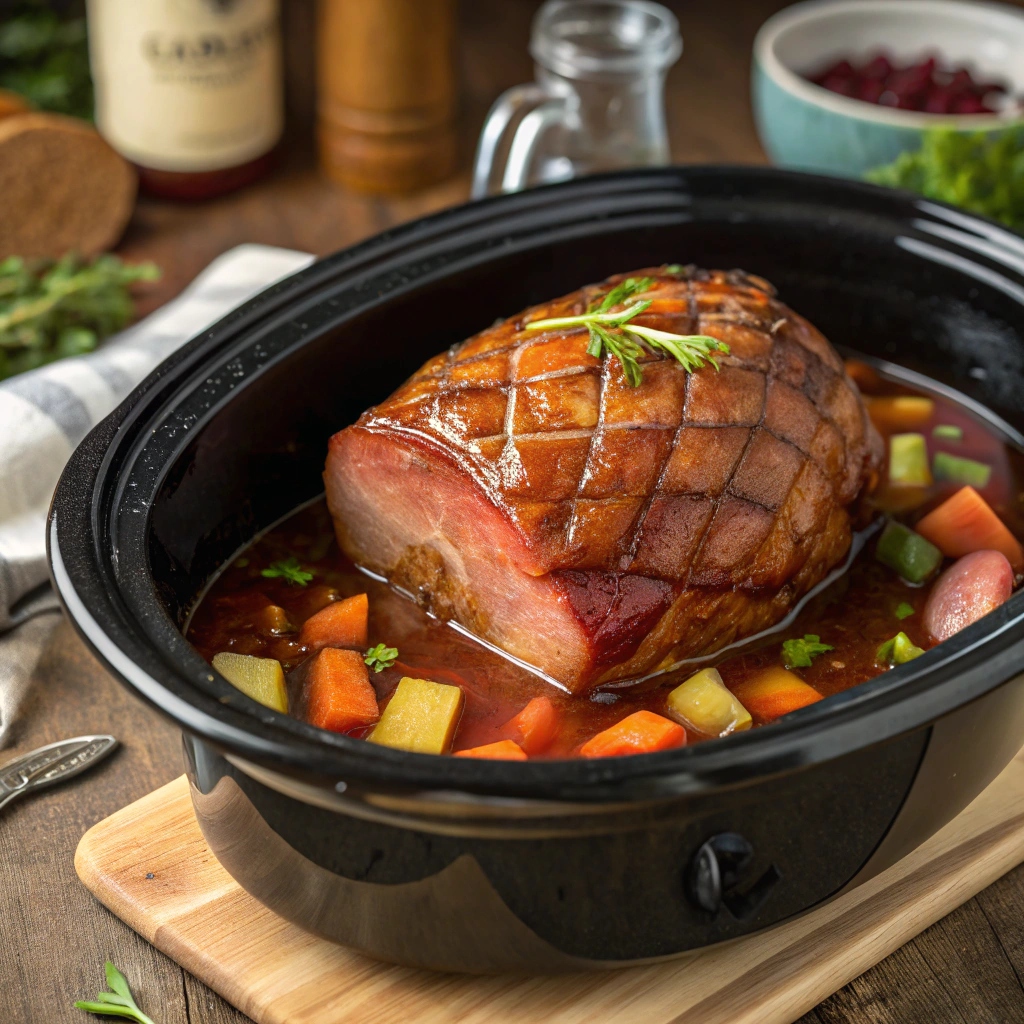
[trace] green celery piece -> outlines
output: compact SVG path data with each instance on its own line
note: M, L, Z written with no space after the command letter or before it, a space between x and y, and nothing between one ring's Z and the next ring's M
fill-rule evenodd
M933 473L936 481L948 481L971 486L980 489L985 487L989 482L992 470L988 464L967 458L953 455L945 452L936 452L933 461Z
M918 534L894 520L890 520L886 525L877 543L876 550L876 558L898 572L901 577L912 583L921 583L933 573L940 565L943 557L938 548Z
M932 431L932 436L937 439L956 441L962 440L963 436L963 431L960 427L949 424L937 424Z
M896 484L911 486L929 486L932 481L928 466L926 438L920 433L893 434L890 439L889 481Z
M903 664L918 657L924 653L923 649L913 644L905 633L901 631L894 637L893 658L896 665Z
M907 635L901 631L894 637L882 644L876 653L876 661L881 664L900 665L912 660L924 653L923 649L914 645Z
M895 611L895 616L901 620L913 615L915 611L912 605L907 602L901 602L897 607Z

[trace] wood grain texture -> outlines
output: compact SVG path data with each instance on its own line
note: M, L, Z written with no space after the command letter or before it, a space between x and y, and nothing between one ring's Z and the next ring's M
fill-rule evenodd
M89 654L68 625L57 629L36 674L34 696L0 761L50 741L87 732L113 731L124 747L86 777L14 806L0 819L0 1016L1 1024L84 1024L89 1018L71 1007L74 999L92 995L103 985L102 962L108 956L126 971L141 1002L161 1024L244 1024L248 1019L99 905L76 879L72 862L75 848L86 828L180 774L180 741L174 727L121 688ZM290 141L277 172L260 185L221 199L193 205L141 200L118 252L128 259L156 259L165 277L141 298L142 315L174 297L213 258L238 243L253 241L327 254L395 224L466 199L473 145L489 104L507 87L530 78L529 22L540 0L462 0L460 16L460 166L455 178L410 197L385 200L349 194L317 176L312 141L314 110L312 39L314 0L287 0L284 9ZM979 999L989 1015L1018 1007L1008 1021L1023 1021L1021 980L1024 976L1024 866L1017 868L801 1018L800 1024L965 1024ZM682 162L764 163L748 105L750 48L757 26L787 0L664 0L679 16L686 52L668 76L666 100L673 159ZM973 947L984 942L991 953L977 963ZM1008 974L992 951L998 946L1013 971ZM973 979L973 995L959 992L965 976ZM925 949L932 941L942 944L942 958Z
M318 30L318 136L321 170L340 185L371 194L404 193L449 178L457 158L457 139L454 121L456 98L454 31L456 19L456 0L377 0L369 5L360 0L320 0Z
M933 974L917 1002L921 1010L944 1001L978 1024L1022 1019L1024 1000L1004 978L1000 1000L988 999L978 973L963 966L943 985L937 976L959 945L986 975L1013 970L988 928L979 928L980 906L960 904L1024 859L1024 752L985 793L934 838L884 874L822 908L766 933L656 966L550 978L447 976L378 963L310 934L274 915L238 886L212 855L196 823L185 777L177 779L91 828L78 847L75 864L81 880L113 913L261 1024L388 1022L404 1018L434 1024L457 1018L466 1024L581 1024L592 1019L624 1024L788 1024L946 914L945 929L930 932L903 955L919 957Z

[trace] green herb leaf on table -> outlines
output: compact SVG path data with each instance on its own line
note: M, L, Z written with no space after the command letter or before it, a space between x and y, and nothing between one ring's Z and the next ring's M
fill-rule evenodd
M576 316L541 319L524 325L528 331L577 327L587 327L590 337L587 352L595 358L611 357L618 358L628 385L635 387L642 383L643 375L639 360L647 352L662 352L676 359L687 372L692 372L709 362L716 370L720 367L712 353L716 351L729 354L729 345L707 335L679 335L636 324L631 321L651 306L651 300L640 300L616 313L613 308L647 291L655 282L653 278L627 278L610 290L598 304L592 306L587 313Z
M396 648L388 647L381 642L365 651L364 661L374 672L378 673L391 667L400 655Z
M915 611L912 605L907 602L900 602L895 610L895 615L897 619L902 620L913 615Z
M157 280L161 273L152 262L129 266L113 255L101 256L89 263L70 254L58 261L26 261L17 256L0 260L0 380L62 358L91 351L103 339L126 326L135 314L129 287L136 282Z
M814 657L834 649L832 645L821 643L819 635L807 634L802 638L790 639L783 642L782 647L782 657L784 665L787 669L811 667Z
M289 582L305 587L314 577L314 573L302 568L296 557L291 557L274 563L262 570L261 575L266 578L283 578Z
M921 147L915 151L902 153L894 162L869 171L866 176L869 181L886 186L907 189L933 199L951 204L1000 222L1017 231L1024 232L1024 126L1017 125L995 132L961 132L950 129L931 129L923 134Z
M111 991L100 992L93 1001L82 1000L76 1001L73 1005L77 1008L91 1013L129 1019L141 1024L155 1024L155 1022L139 1008L132 994L127 979L108 959L105 964L105 972L107 983Z

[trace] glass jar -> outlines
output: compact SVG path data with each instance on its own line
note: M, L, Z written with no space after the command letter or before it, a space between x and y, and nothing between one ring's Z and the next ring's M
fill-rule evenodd
M668 163L669 151L663 99L665 75L683 51L676 18L667 8L647 0L550 0L536 13L529 50L535 61L535 81L508 89L492 107L482 133L475 161L472 194L475 199L496 191L516 191L533 184L549 183L599 171ZM499 164L498 152L508 150L503 164Z

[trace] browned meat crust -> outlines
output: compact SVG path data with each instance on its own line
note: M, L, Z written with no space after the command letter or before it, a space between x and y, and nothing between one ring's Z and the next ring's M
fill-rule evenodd
M689 375L673 360L652 355L643 361L644 383L630 388L616 359L588 356L586 329L526 331L529 321L584 312L626 274L590 286L497 324L431 360L392 396L333 438L325 476L341 543L350 556L418 594L425 606L463 623L576 690L611 679L631 677L681 657L707 653L774 623L845 555L851 536L850 507L875 476L882 446L837 353L813 326L776 299L770 284L743 273L657 268L628 275L652 277L651 306L635 322L678 334L710 334L731 346L718 373L709 365ZM404 472L406 492L374 483L373 477Z

